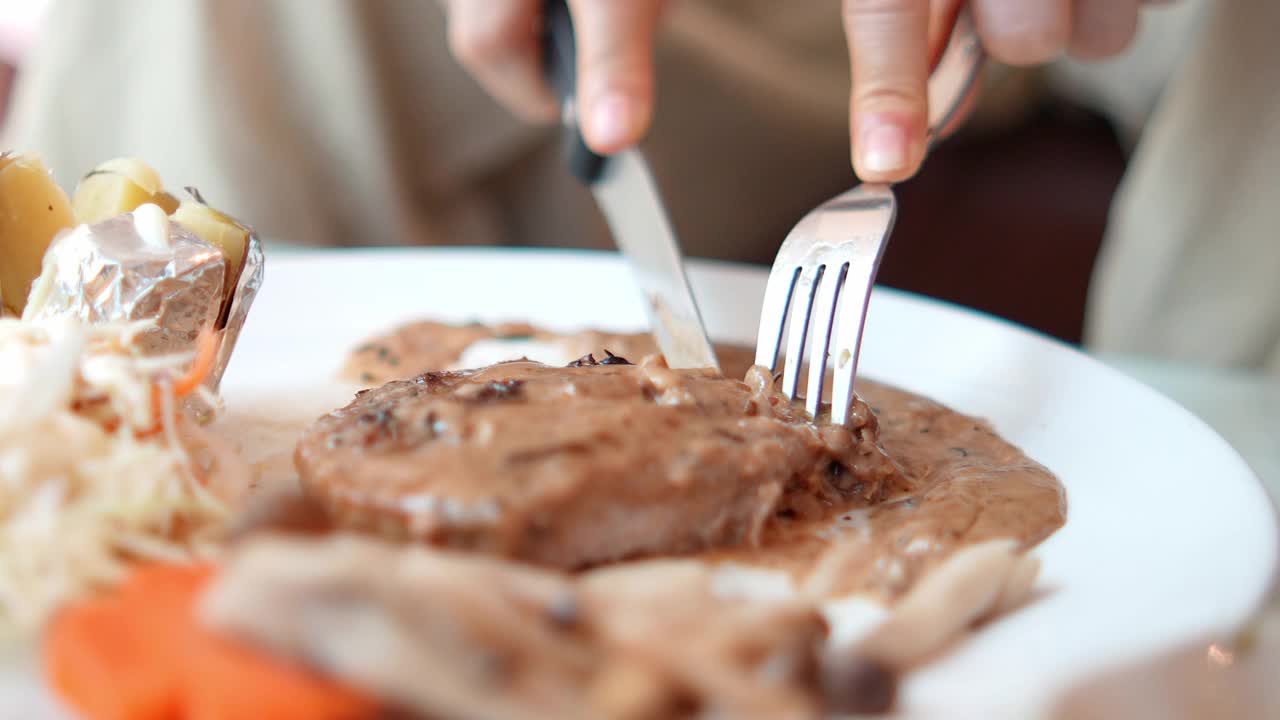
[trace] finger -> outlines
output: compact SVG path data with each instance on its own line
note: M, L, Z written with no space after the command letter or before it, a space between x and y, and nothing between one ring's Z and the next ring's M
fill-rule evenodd
M936 65L943 54L965 0L931 0L930 5L928 40L929 46L929 66L932 70Z
M844 0L844 24L849 46L853 83L851 102L851 142L854 168L861 180L871 182L893 182L906 179L916 172L924 154L927 125L927 79L929 71L928 27L930 10L928 0Z
M1074 9L1072 33L1069 45L1071 55L1083 60L1100 60L1119 54L1131 43L1137 31L1140 0L1076 0Z
M452 0L448 5L448 37L451 50L460 63L470 71L486 90L515 113L530 120L549 121L557 118L557 103L543 76L540 24L541 18L541 3L537 0Z
M996 60L1013 65L1032 65L1047 62L1059 56L1066 48L1071 34L1072 24L1070 0L973 0L971 4L978 32L986 49Z
M653 116L654 90L653 50L657 25L663 4L660 0L570 0L577 40L578 62L578 110L587 144L598 153L611 154L638 142L648 130Z

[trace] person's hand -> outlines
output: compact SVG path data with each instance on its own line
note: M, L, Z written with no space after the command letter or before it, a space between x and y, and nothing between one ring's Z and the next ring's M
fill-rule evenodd
M852 161L858 175L863 181L890 182L905 180L917 171L924 155L927 133L927 81L931 63L938 55L963 0L844 0L844 24L849 46L853 80L850 114ZM1140 0L968 0L984 49L996 60L1015 66L1043 64L1066 52L1083 59L1101 59L1121 52L1131 41L1137 29Z
M586 142L598 153L611 154L636 143L645 135L651 123L654 98L653 46L656 29L665 0L569 0L577 41L577 112ZM454 54L491 94L524 118L545 122L558 116L558 107L542 73L541 22L542 0L444 0L449 19L449 43Z
M852 164L863 181L895 182L915 174L924 155L927 129L927 77L964 0L843 0L843 16L853 74L850 119ZM649 128L653 110L653 43L665 0L569 0L578 40L578 114L587 143L600 154L610 154L638 142ZM1045 63L1066 51L1085 59L1101 59L1124 50L1136 32L1140 0L968 0L984 46L994 59L1016 66ZM452 51L492 94L522 116L534 120L554 120L558 108L541 74L541 0L444 0L449 14L449 35Z

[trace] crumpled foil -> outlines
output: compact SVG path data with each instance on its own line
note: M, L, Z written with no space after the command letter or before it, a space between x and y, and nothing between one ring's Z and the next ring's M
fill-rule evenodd
M167 247L148 242L139 231L131 215L127 214L89 225L81 225L60 235L46 252L44 272L33 292L25 318L76 317L88 323L154 321L156 326L139 335L138 346L147 356L192 351L202 330L212 327L219 341L216 359L205 385L216 391L228 364L237 340L262 281L264 260L260 239L251 232L244 261L229 304L225 304L224 286L227 262L220 250L173 221L167 223Z
M223 318L219 320L220 343L217 359L210 375L210 388L216 390L225 371L254 299L261 288L263 278L264 256L261 242L256 233L251 232L249 238L240 274L235 280L235 285L228 310Z

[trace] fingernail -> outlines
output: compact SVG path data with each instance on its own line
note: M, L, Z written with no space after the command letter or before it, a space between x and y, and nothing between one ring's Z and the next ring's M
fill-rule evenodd
M907 134L901 126L885 120L872 120L863 134L862 143L862 165L868 171L880 173L892 172L904 169L907 163Z
M592 135L596 143L608 146L623 145L629 141L632 128L632 105L626 97L616 94L607 94L595 101L591 110Z

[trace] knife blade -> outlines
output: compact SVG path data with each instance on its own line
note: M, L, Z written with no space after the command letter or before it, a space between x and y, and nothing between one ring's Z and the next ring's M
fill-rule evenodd
M683 258L648 163L638 149L631 148L605 158L589 150L581 135L574 110L576 91L576 55L572 22L565 0L552 0L544 4L545 47L545 70L563 108L568 169L590 188L618 246L629 263L641 292L653 335L669 366L676 368L720 368L684 270Z

